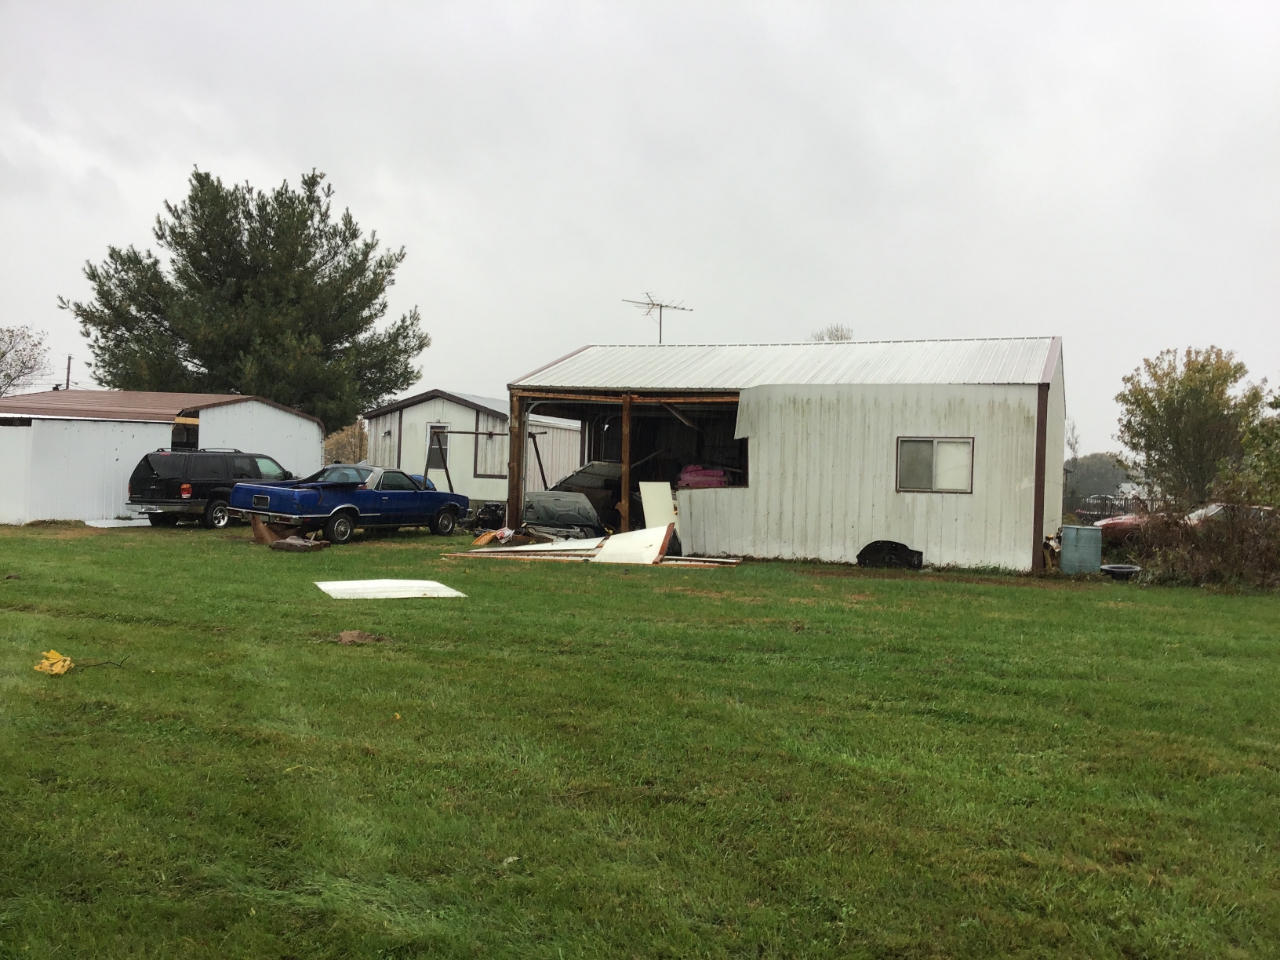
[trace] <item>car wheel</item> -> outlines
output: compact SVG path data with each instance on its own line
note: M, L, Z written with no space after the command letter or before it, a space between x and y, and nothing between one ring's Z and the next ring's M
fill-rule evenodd
M456 517L454 513L447 509L442 509L434 518L431 524L431 528L434 533L441 536L448 536L452 534L456 525Z
M230 519L229 506L225 500L211 500L206 506L202 520L203 526L208 529L224 529L228 524Z
M157 527L169 527L176 526L177 522L177 517L171 514L148 514L148 519L151 525Z
M339 513L330 517L324 526L323 538L333 544L344 544L350 541L355 531L355 522L349 513Z

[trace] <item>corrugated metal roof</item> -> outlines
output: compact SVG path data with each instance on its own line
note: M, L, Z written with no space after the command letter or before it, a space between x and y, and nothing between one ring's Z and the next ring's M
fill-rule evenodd
M183 412L254 400L319 423L317 418L261 397L245 395L99 390L57 390L18 395L0 399L0 414L34 417L95 420L170 422Z
M738 390L765 385L840 384L1038 384L1049 379L1061 343L1056 337L1031 338L711 345L596 345L585 347L510 384L514 388L604 389L611 390Z

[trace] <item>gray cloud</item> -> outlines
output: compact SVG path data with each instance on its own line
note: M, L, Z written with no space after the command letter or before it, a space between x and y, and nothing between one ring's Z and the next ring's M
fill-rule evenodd
M393 296L394 310L419 304L436 343L421 359L425 386L499 394L507 381L583 343L652 341L654 328L619 299L651 290L695 307L668 325L675 342L791 340L830 322L845 322L866 338L1064 334L1070 406L1088 449L1111 447L1119 377L1162 347L1214 343L1239 351L1257 377L1280 374L1280 9L1271 4L1139 5L980 4L738 5L409 4L73 5L8 3L0 7L0 248L1 322L44 326L57 352L89 355L55 296L85 296L80 266L112 244L145 243L162 201L180 199L192 166L265 187L318 166L362 225L409 254Z

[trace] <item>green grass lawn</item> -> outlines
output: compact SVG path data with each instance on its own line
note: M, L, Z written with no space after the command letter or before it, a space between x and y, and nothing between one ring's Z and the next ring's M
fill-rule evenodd
M467 541L404 533L301 556L250 545L246 531L0 527L0 957L894 957L1280 957L1280 597L950 574L872 574L842 567L774 563L700 571L441 558ZM436 578L469 594L464 600L331 601L312 581L379 577ZM82 661L128 660L52 678L31 669L49 647ZM368 631L392 642L350 647L326 642L344 628Z

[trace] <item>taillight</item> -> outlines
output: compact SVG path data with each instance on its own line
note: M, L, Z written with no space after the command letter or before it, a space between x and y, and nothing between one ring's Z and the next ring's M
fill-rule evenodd
M180 488L180 496L183 498L190 498L192 495L192 485L189 483L183 483Z

